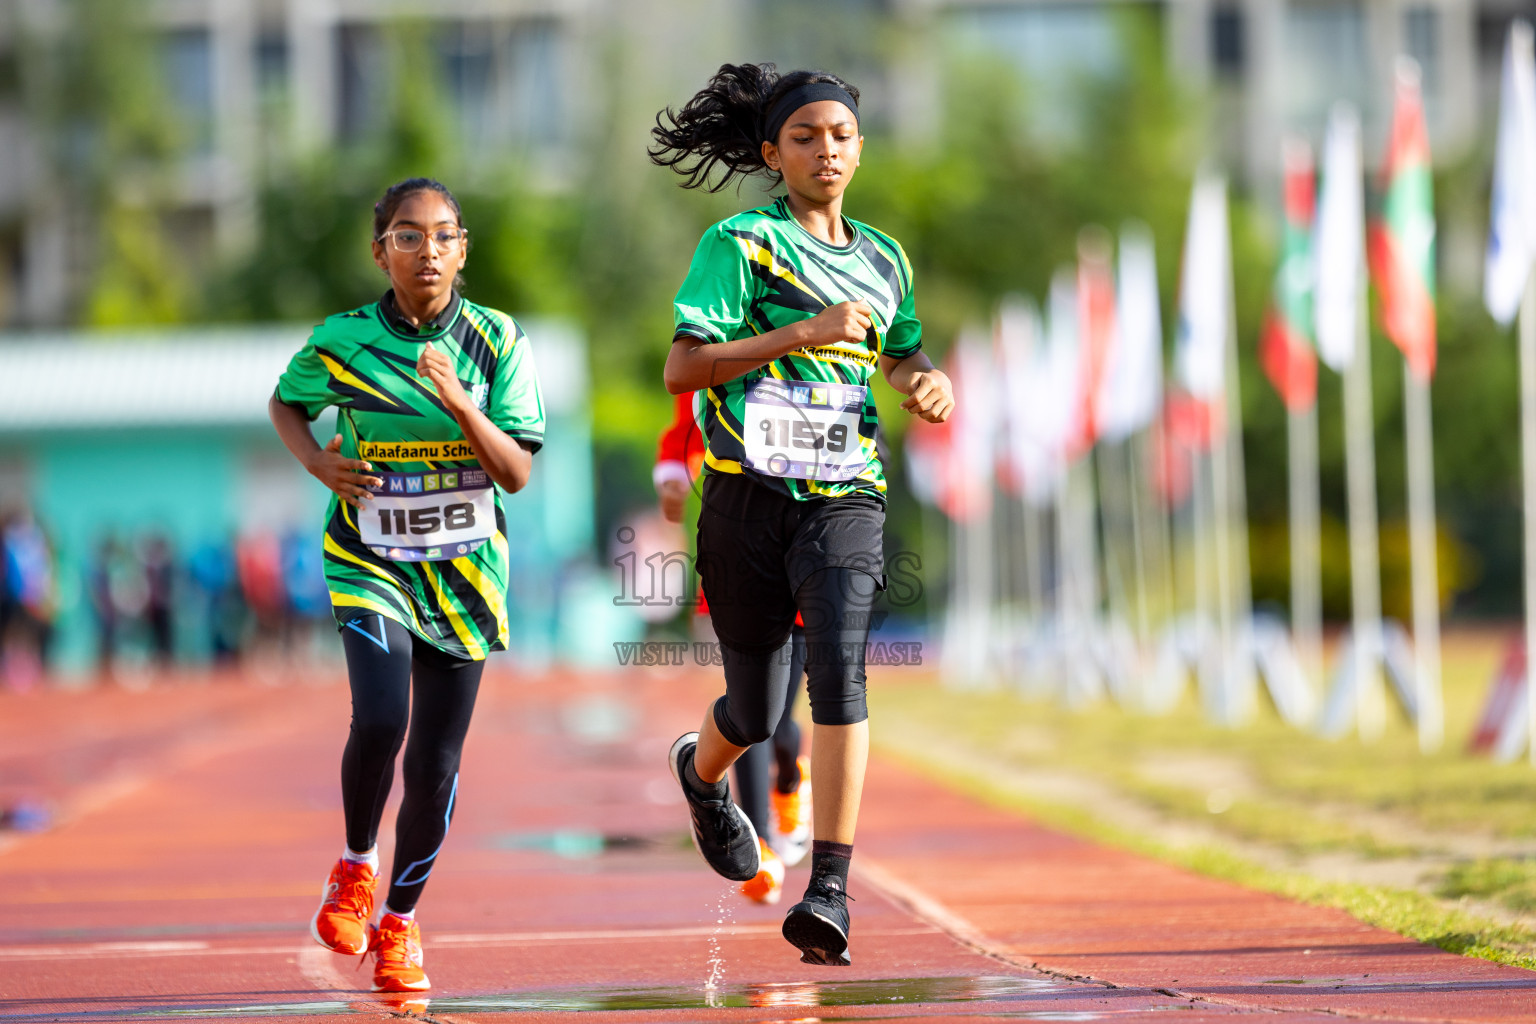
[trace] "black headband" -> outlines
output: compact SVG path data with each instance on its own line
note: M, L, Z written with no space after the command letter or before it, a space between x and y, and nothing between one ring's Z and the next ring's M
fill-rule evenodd
M841 86L828 82L814 82L801 85L789 91L770 108L764 120L764 140L775 143L779 132L790 115L796 110L810 103L825 100L834 100L846 106L853 113L856 123L859 117L857 104L850 94Z

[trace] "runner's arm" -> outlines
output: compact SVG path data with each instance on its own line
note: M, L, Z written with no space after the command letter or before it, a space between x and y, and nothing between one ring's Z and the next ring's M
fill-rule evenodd
M880 359L882 372L893 388L908 397L901 403L901 408L929 422L944 422L954 409L955 402L950 380L944 372L936 369L923 352L919 350L900 360L882 355Z
M872 324L870 307L862 301L840 303L827 307L813 317L751 337L712 343L692 334L679 332L674 338L663 373L667 390L674 395L704 389L732 380L803 347L863 341Z
M472 404L451 410L465 437L475 451L478 460L498 486L508 493L515 493L525 487L531 475L532 453L525 442L511 437L493 423L483 412Z
M434 386L445 407L455 419L468 442L474 450L478 461L496 484L509 494L518 492L526 485L531 474L532 452L521 441L514 439L493 423L470 399L459 380L449 357L428 343L424 347L417 365L417 373Z
M379 478L364 475L373 467L363 460L346 458L339 453L341 435L337 435L323 448L317 443L310 430L310 421L302 410L281 400L274 394L269 400L269 416L283 444L305 468L343 501L360 508L360 501L372 499L367 487L382 485Z

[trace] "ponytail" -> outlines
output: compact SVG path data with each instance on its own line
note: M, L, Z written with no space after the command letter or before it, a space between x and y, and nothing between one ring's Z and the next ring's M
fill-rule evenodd
M766 167L762 155L763 141L776 142L783 115L771 127L774 138L769 138L769 114L796 90L809 86L833 86L842 96L807 92L810 99L841 98L857 116L858 90L832 73L816 71L795 71L779 77L773 64L722 65L707 85L676 112L669 107L658 114L651 134L656 143L647 152L653 162L683 175L682 187L718 192L738 177L761 173L771 174L775 185L783 178ZM716 181L709 182L717 167L725 168Z

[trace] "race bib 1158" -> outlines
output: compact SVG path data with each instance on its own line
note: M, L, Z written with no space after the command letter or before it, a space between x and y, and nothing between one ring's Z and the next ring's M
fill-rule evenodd
M843 481L858 478L867 468L867 456L859 432L867 390L865 386L761 378L745 386L744 433L747 466L757 472L783 478Z
M380 473L382 485L370 489L374 499L357 512L361 539L376 555L396 561L431 561L458 558L473 552L496 533L494 490L484 469L463 469L426 473Z

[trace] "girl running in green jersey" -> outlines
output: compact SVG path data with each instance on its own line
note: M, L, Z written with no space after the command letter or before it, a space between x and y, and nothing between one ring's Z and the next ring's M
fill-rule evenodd
M665 111L656 121L652 159L684 175L683 187L721 188L738 176L764 173L786 189L772 204L731 217L706 231L675 301L673 341L663 376L671 393L704 390L705 476L697 545L700 575L722 649L726 691L707 711L700 731L679 737L668 758L690 806L695 844L711 867L726 878L750 880L759 870L759 845L750 822L731 800L725 773L746 748L767 738L780 718L789 680L791 628L798 610L805 620L807 691L813 724L814 837L811 878L803 899L787 913L782 931L808 964L848 965L847 880L866 762L868 738L864 658L872 603L884 583L882 544L886 484L875 439L877 418L869 386L877 368L904 399L901 408L930 422L943 422L955 406L949 379L923 355L909 261L894 239L842 214L843 196L862 154L857 90L832 73L799 71L779 77L771 65L726 65L679 112Z
M333 493L324 530L325 572L346 655L352 698L351 728L341 761L346 848L331 871L310 930L317 942L338 953L373 953L375 991L421 991L431 987L423 968L415 906L442 846L457 801L459 760L487 654L507 646L508 549L501 492L515 493L527 483L546 423L527 337L508 315L464 300L455 288L467 258L468 237L456 199L437 181L415 177L392 186L374 209L373 256L392 286L379 301L326 319L289 363L269 404L270 417L288 450ZM387 900L375 916L376 837L403 742L403 786ZM308 426L328 406L337 406L338 433L322 448Z

